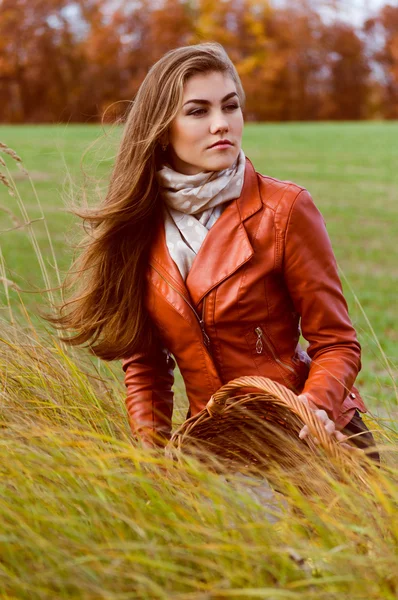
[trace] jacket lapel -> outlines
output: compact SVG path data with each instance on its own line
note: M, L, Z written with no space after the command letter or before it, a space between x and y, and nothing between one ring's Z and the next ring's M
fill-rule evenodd
M248 237L243 221L262 208L256 173L250 161L246 158L245 178L241 196L237 199L231 201L215 224L210 229L192 265L185 283L176 264L171 257L167 248L163 221L159 222L157 231L150 253L150 264L182 295L197 305L209 291L231 275L252 257L254 252Z
M186 280L186 286L196 306L208 292L230 276L252 257L254 252L246 231L243 221L260 209L262 205L256 174L252 164L246 159L245 179L243 189L240 197L229 204L216 222L209 231L193 263Z
M180 294L188 297L189 295L186 285L176 264L169 253L166 243L165 229L164 226L163 219L159 219L156 228L157 228L151 248L149 258L150 265L164 277Z

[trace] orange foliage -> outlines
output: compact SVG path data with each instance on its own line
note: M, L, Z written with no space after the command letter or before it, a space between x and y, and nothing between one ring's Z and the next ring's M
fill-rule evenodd
M250 119L271 120L362 119L376 116L398 118L398 7L387 6L359 32L353 26L339 22L325 23L310 0L292 0L287 8L277 8L266 0L140 0L131 3L122 0L0 0L0 121L17 122L98 120L106 108L115 105L109 114L113 118L125 110L151 65L168 50L181 45L211 40L222 43L238 68L247 96L246 117Z

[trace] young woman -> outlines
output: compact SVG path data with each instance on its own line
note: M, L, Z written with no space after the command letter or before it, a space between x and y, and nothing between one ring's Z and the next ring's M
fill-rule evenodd
M76 334L69 341L75 344L88 343L94 353L107 360L122 358L127 388L127 408L132 429L147 445L162 444L170 437L173 402L173 369L177 361L186 387L191 415L197 414L221 385L241 375L262 375L288 386L308 402L331 435L342 441L345 433L363 433L354 440L362 447L374 443L358 412L367 410L353 385L360 367L360 347L348 315L330 242L321 216L307 191L298 185L258 174L242 150L244 92L236 70L220 44L200 44L170 51L152 67L141 86L129 114L104 204L84 216L93 227L80 261L76 294L63 308L60 324ZM308 354L299 347L300 327L309 344Z

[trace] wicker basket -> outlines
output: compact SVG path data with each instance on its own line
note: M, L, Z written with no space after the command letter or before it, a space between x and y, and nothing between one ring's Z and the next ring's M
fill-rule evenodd
M345 464L350 453L339 445L336 440L328 435L323 425L306 404L299 400L291 390L267 378L251 376L236 379L223 386L212 396L204 409L195 416L187 420L176 430L166 448L166 454L170 457L177 457L181 454L195 454L204 461L222 464L228 470L246 469L267 472L275 463L286 468L296 468L305 459L322 454L341 466ZM304 441L299 439L298 434L305 423L308 427L311 435ZM319 441L315 445L314 436Z

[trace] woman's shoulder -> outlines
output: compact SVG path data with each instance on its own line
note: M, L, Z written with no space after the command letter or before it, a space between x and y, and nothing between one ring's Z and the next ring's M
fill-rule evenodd
M274 213L274 222L276 226L282 230L285 230L294 215L296 220L306 220L312 214L320 215L319 211L315 205L311 195L305 187L297 183L287 180L282 180L256 172L259 190L263 206Z
M289 180L282 180L257 172L257 175L262 202L274 210L278 209L278 210L292 206L297 198L301 195L309 195L309 194L305 187Z

